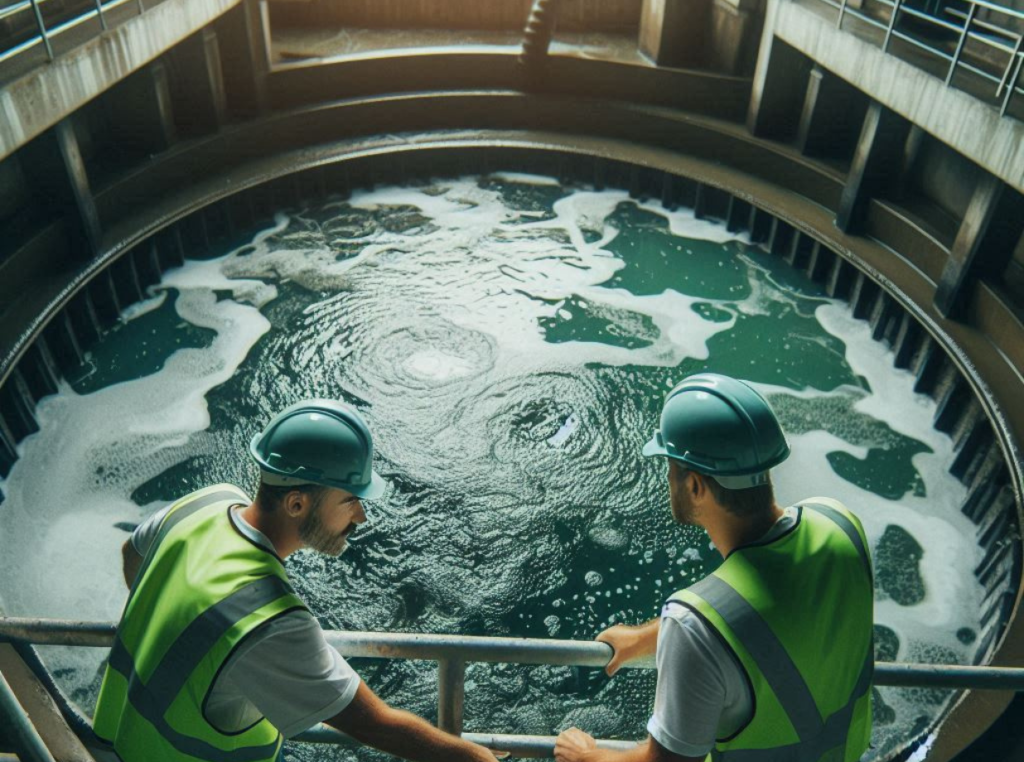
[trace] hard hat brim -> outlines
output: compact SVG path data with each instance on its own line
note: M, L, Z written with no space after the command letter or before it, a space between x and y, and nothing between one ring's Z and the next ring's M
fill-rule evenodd
M642 455L645 457L655 457L660 456L667 457L668 453L665 447L660 444L657 440L657 435L645 444L642 450Z
M370 483L360 488L352 486L344 486L343 489L360 498L371 500L380 498L384 493L386 489L386 481L375 472L377 471L372 471Z

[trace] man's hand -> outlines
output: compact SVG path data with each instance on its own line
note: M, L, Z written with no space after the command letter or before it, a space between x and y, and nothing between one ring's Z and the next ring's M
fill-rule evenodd
M464 740L460 737L443 732L416 715L390 707L373 692L364 682L360 681L356 694L349 705L338 714L324 722L361 742L392 755L416 762L493 762L498 755L482 746Z
M584 762L587 753L597 748L596 742L593 737L577 728L573 727L562 732L556 739L554 755L557 762Z
M611 659L604 669L609 676L614 675L624 663L633 659L653 654L656 649L660 620L656 619L639 626L616 625L601 632L595 639L599 642L604 642L611 646L614 652Z

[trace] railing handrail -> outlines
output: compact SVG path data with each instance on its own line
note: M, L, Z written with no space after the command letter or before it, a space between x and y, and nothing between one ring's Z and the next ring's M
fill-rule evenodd
M415 660L538 664L603 668L612 656L611 646L595 641L406 633L353 632L329 630L324 632L327 642L344 656L352 658L395 658ZM876 661L874 684L893 686L1024 691L1024 668L909 663ZM0 642L93 647L111 647L117 626L110 622L10 617L0 617ZM626 663L625 668L653 669L653 657Z
M838 9L837 28L841 29L845 16L854 16L860 21L885 31L881 47L883 53L888 53L892 39L900 39L925 52L950 62L945 77L945 85L951 86L958 70L962 69L996 84L994 96L1000 101L998 105L1000 116L1007 115L1013 96L1021 90L1018 85L1024 62L1024 36L1019 32L1001 27L998 22L984 21L977 18L979 9L1000 13L1011 18L1024 20L1024 12L985 0L967 0L968 12L954 14L963 18L963 26L957 26L934 14L907 7L904 0L877 0L878 3L889 8L889 17L886 23L861 10L851 7L847 0L820 0L825 4ZM914 36L900 32L897 28L900 14L909 15L942 29L960 34L952 56L940 48ZM1001 78L963 61L962 55L968 40L979 42L1008 56ZM1014 43L1011 47L990 37L995 34ZM984 28L985 34L972 31L972 27Z
M45 0L25 0L0 10L0 19L30 9L34 16L37 30L36 34L15 44L0 49L0 61L6 61L40 44L44 46L48 60L54 60L54 52L51 39L57 37L79 25L95 19L99 20L100 28L93 36L97 36L108 30L108 23L104 14L128 3L135 3L139 15L146 10L143 0L93 0L90 7L51 26L47 26L40 7ZM148 0L152 6L157 3L153 0Z
M604 668L613 655L612 648L605 643L590 641L405 633L346 632L330 630L325 632L326 641L345 657L430 660L438 662L438 727L496 751L508 752L519 757L552 757L555 741L554 736L530 736L462 732L466 663L471 662L495 662ZM979 689L1024 691L1024 669L1010 668L875 662L874 684L950 689ZM0 617L0 642L87 647L110 647L117 633L115 623L16 617ZM321 724L296 736L295 741L348 745L358 744L355 740L326 725ZM626 749L636 745L633 741L597 739L601 748ZM654 668L653 658L646 658L623 665L628 668Z
M965 0L967 3L1010 16L1015 18L1024 20L1024 12L986 0Z

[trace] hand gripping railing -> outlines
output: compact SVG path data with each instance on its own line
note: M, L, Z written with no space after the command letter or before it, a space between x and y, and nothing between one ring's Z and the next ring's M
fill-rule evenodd
M554 737L462 733L465 666L470 662L488 662L604 668L612 656L612 649L604 643L585 641L419 634L326 631L325 635L328 643L346 657L429 660L438 662L438 727L497 751L508 751L516 756L551 757L554 746ZM1014 668L937 665L876 662L874 685L953 689L1024 691L1024 669ZM108 623L8 617L0 619L0 642L52 645L108 647L114 642L115 624ZM300 741L349 745L357 742L331 728L320 725L296 737ZM634 742L602 740L598 745L609 748L629 748ZM626 668L654 668L653 658L627 663Z

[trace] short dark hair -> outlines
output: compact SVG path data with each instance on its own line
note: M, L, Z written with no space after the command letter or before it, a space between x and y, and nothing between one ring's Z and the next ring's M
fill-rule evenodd
M770 513L775 501L770 475L766 484L756 486L743 489L727 489L720 484L711 476L701 474L710 491L718 503L726 510L733 515L744 518L752 518Z
M288 486L278 486L260 482L256 497L256 502L261 510L267 513L272 513L280 507L289 493L295 491L311 496L314 505L318 503L328 488L323 486L312 484L304 484Z

